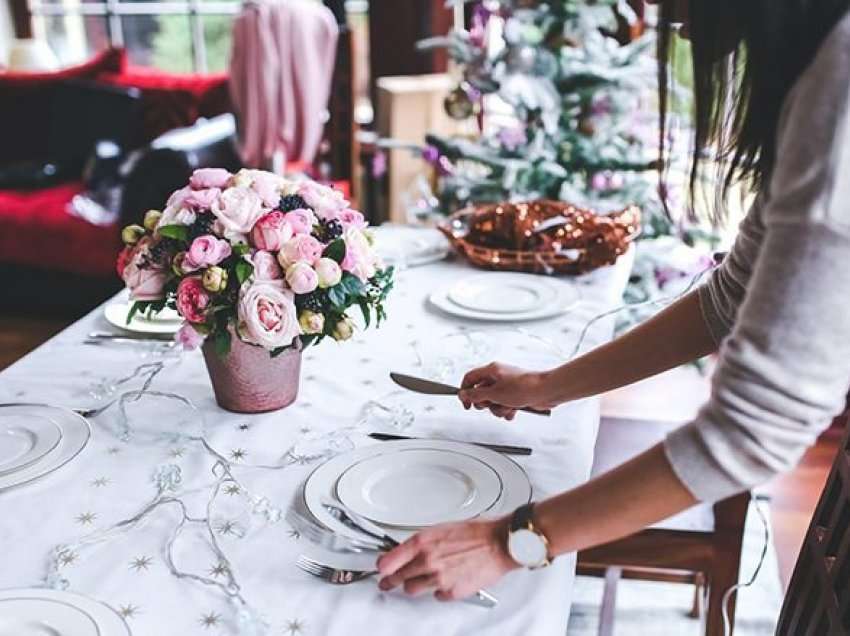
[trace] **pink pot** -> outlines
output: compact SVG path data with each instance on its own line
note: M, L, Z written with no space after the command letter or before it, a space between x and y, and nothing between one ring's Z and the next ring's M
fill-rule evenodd
M221 358L216 352L211 339L207 339L202 348L217 403L226 410L241 413L259 413L281 409L293 403L298 395L301 360L301 344L274 357L262 347L247 344L234 335L231 339L231 350L227 356Z

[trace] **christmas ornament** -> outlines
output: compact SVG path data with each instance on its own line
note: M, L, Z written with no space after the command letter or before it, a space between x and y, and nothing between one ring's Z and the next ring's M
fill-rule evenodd
M462 85L452 90L446 97L444 101L444 108L446 112L452 119L459 120L464 120L474 115L476 111L476 104L471 97L470 91Z

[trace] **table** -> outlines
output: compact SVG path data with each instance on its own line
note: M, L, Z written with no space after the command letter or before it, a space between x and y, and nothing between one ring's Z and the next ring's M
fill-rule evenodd
M282 470L262 470L248 465L278 463L283 450L343 427L354 427L344 439L354 444L375 443L365 437L372 423L360 422L364 403L373 398L405 405L416 417L407 435L441 434L454 439L488 440L533 446L534 456L520 461L530 475L538 499L587 480L598 422L598 400L590 399L560 407L551 419L522 414L510 425L478 412L464 412L453 399L399 394L387 376L390 370L439 373L450 382L464 370L449 358L458 341L477 343L476 357L505 359L538 345L547 352L538 359L558 357L543 339L571 350L583 325L594 316L619 304L633 260L630 253L613 266L575 280L584 298L570 313L555 319L522 325L526 333L454 319L426 307L427 294L436 286L474 271L460 263L444 262L401 272L388 308L389 320L379 329L360 333L348 344L326 343L305 353L300 397L294 406L275 413L252 416L229 414L216 407L199 351L168 360L153 388L180 393L193 401L205 417L208 443L239 465L238 477L283 510L314 465L295 463ZM496 610L378 591L373 579L346 587L329 586L297 570L293 563L308 543L284 521L267 522L249 511L239 492L223 492L210 513L215 537L228 557L243 595L267 619L270 634L346 635L370 634L439 636L485 634L541 636L563 634L569 613L575 561L573 554L538 572L514 572L490 590L502 601ZM94 419L92 441L76 460L42 480L0 493L0 588L43 585L51 550L135 515L155 493L152 475L159 466L179 466L182 475L181 496L192 516L204 517L212 480L210 456L196 444L123 442L114 435L115 414L113 409ZM234 608L219 589L171 575L164 560L166 543L179 518L176 506L162 506L133 529L68 554L61 570L71 589L107 603L124 616L135 635L150 636L240 633ZM100 307L0 374L0 401L34 401L79 407L92 405L88 391L94 382L125 375L146 360L132 347L82 345L87 332L107 328ZM217 580L226 576L200 526L188 527L173 547L174 563L179 569ZM582 349L598 345L612 336L613 318L604 318L590 328ZM133 423L141 430L170 426L169 416L148 414Z

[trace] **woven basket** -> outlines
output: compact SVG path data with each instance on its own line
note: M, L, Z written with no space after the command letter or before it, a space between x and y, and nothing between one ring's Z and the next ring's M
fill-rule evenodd
M456 251L476 266L488 269L517 271L547 274L581 274L616 262L617 258L628 250L630 244L640 232L640 210L633 205L613 214L599 215L567 203L542 200L525 203L505 203L471 206L458 211L439 226Z

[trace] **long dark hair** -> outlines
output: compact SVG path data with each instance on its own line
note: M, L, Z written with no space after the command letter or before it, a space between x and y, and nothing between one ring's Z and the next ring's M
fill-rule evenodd
M711 165L719 169L721 186L715 188L714 220L722 218L725 199L733 185L743 181L759 191L768 183L776 158L777 131L783 104L792 86L814 58L821 44L837 23L850 9L850 0L690 0L690 37L694 72L695 132L694 155L690 181L691 195L695 196L701 173ZM674 35L674 1L662 0L659 10L658 52L661 113L661 159L665 160L669 102L669 71L672 53L678 48L671 46ZM708 149L713 150L711 162L702 160Z

